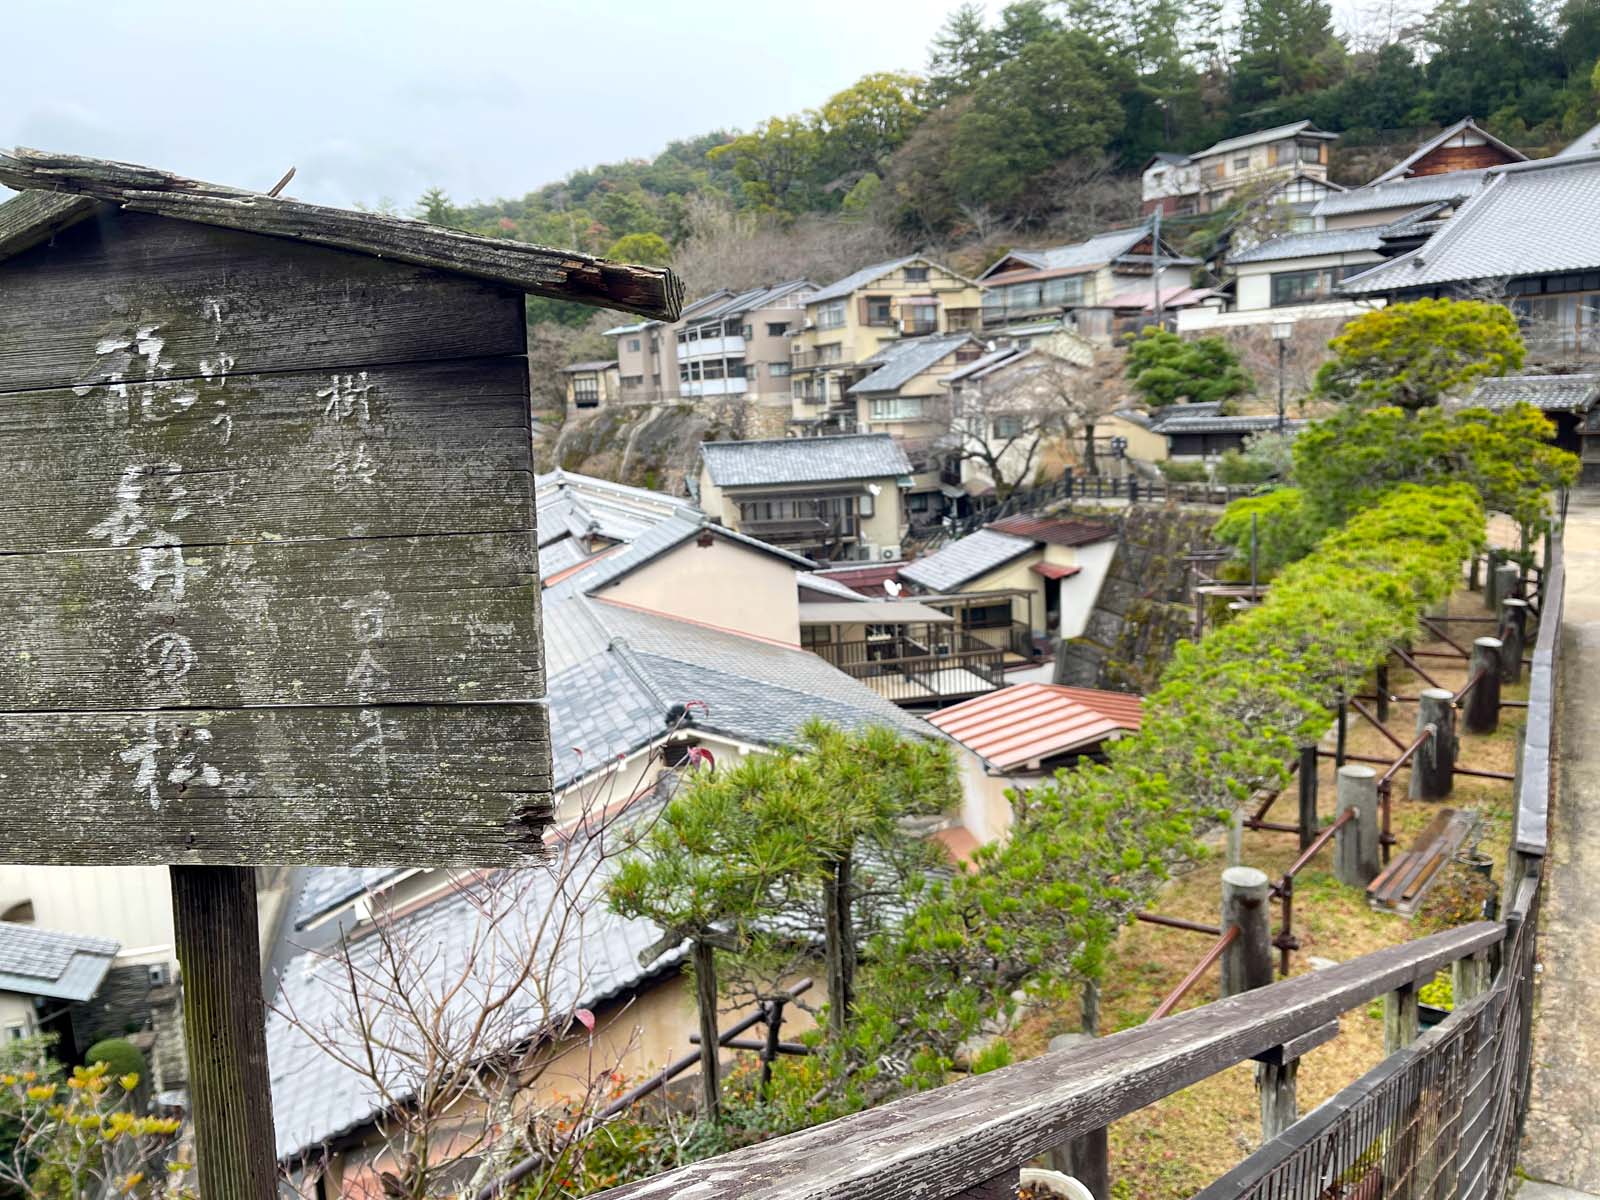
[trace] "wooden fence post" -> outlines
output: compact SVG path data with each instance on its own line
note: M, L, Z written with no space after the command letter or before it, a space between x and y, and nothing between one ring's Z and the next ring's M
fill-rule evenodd
M1503 604L1506 599L1513 598L1520 599L1521 574L1519 565L1509 562L1502 562L1495 567L1493 575L1494 586L1493 591L1497 606Z
M1499 636L1503 644L1500 664L1502 682L1515 684L1521 681L1523 655L1526 644L1528 605L1526 601L1513 597L1504 600L1501 605L1501 618Z
M1049 1166L1078 1180L1098 1200L1110 1200L1107 1127L1100 1127L1055 1147L1046 1153ZM1051 1052L1073 1048L1093 1040L1093 1036L1087 1033L1059 1035L1050 1039L1047 1049Z
M1390 712L1390 701L1388 659L1386 654L1384 658L1375 668L1374 679L1376 698L1376 714L1380 724L1387 722Z
M243 1200L274 1200L277 1194L277 1159L265 1038L265 1009L259 952L255 872L253 867L174 866L170 868L176 949L182 973L184 1021L199 1190L203 1196Z
M1335 761L1336 767L1343 766L1346 753L1348 708L1345 695L1340 691L1336 712L1336 732Z
M1438 800L1447 797L1452 790L1456 748L1453 696L1447 689L1425 688L1421 690L1416 733L1421 734L1427 725L1434 725L1436 733L1412 757L1409 794L1412 799Z
M1368 765L1352 763L1339 767L1336 774L1336 813L1340 816L1350 808L1356 809L1356 818L1342 826L1335 835L1336 873L1342 883L1364 889L1380 872L1379 805L1375 770Z
M1287 1043L1256 1055L1263 1142L1270 1141L1285 1131L1298 1120L1297 1099L1297 1072L1299 1059L1312 1049L1339 1036L1339 1023L1335 1020L1293 1038Z
M1270 889L1268 877L1258 869L1235 865L1224 871L1222 877L1221 927L1224 931L1237 924L1241 934L1223 953L1221 959L1221 995L1227 997L1271 984L1273 980L1272 952L1268 904Z
M1420 1031L1417 990L1416 982L1409 982L1385 995L1384 1018L1385 1054L1390 1055L1412 1044L1418 1036Z
M1299 813L1298 817L1300 849L1305 849L1315 838L1318 825L1318 761L1316 744L1301 747L1298 772Z
M1481 586L1480 577L1480 556L1475 553L1469 559L1467 586L1470 591L1479 591Z
M1474 640L1468 679L1477 678L1465 699L1462 711L1462 723L1465 730L1477 734L1492 733L1498 728L1501 682L1501 651L1503 643L1499 639L1491 637L1481 637Z
M1490 977L1488 952L1480 950L1469 956L1455 961L1451 966L1453 1006L1458 1007L1484 992L1489 985Z
M1505 596L1497 592L1502 580L1496 573L1504 560L1504 551L1497 548L1490 548L1486 554L1484 573L1483 597L1485 605L1491 613L1498 613L1500 602Z

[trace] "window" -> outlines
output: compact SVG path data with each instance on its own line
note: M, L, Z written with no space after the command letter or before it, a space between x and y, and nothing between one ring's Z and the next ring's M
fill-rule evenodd
M1023 432L1023 422L1021 417L1016 415L1003 415L995 418L992 427L994 437L1004 439L1020 437Z
M842 361L842 343L832 343L816 347L816 363L821 364L834 364Z
M1219 162L1203 165L1200 174L1203 183L1214 183L1221 179L1223 174L1223 164Z
M903 275L906 283L922 283L927 282L929 275L929 268L925 266L909 266L904 269Z
M1233 157L1233 166L1236 171L1245 171L1249 169L1251 162L1250 156L1247 154Z
M1298 158L1298 149L1296 144L1292 139L1272 144L1272 157L1275 165L1283 165L1295 163Z
M863 319L868 326L887 326L892 324L891 299L887 296L866 296L863 301Z
M788 322L766 322L766 329L768 336L777 337L785 335L788 330Z
M1300 162L1320 163L1322 159L1322 144L1300 144L1298 156Z
M832 642L832 627L828 625L801 625L801 644L803 648L813 650L818 647L827 645Z
M623 389L628 390L636 389L643 386L644 378L642 374L640 375L630 375L621 377L620 382Z
M740 334L743 338L750 339L753 335L753 325L746 324L741 327Z
M1080 275L1056 278L1044 281L1041 288L1041 304L1045 307L1062 307L1081 304L1084 298L1085 277Z
M826 302L818 306L816 322L819 329L833 329L842 327L845 323L846 317L846 305L843 299Z
M907 501L909 511L919 513L927 512L932 506L932 493L923 492L909 494Z
M1348 266L1321 268L1273 273L1271 277L1272 303L1274 307L1317 302L1332 296L1334 286L1342 279L1369 268L1372 264L1358 264Z
M642 343L640 338L633 338L628 340L628 349L632 352L640 352Z
M12 1041L23 1040L29 1036L29 1030L27 1024L15 1024L7 1027L6 1031L7 1039Z
M936 303L920 302L905 305L904 333L913 335L935 332L937 328L938 307Z
M869 404L869 418L875 421L902 421L921 420L924 414L922 397L896 397L872 398Z
M769 377L775 378L788 377L791 373L791 367L790 363L774 362L768 364Z
M593 407L599 404L599 385L598 378L592 374L573 377L573 390L574 402L577 407Z
M965 629L982 629L1005 628L1011 624L1011 605L1009 601L989 604L968 606L962 610L961 622Z

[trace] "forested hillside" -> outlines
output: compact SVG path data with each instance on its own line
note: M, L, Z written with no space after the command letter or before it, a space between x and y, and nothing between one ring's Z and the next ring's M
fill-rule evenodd
M1506 140L1537 154L1576 135L1596 120L1600 0L1537 6L1529 0L1373 0L1341 34L1324 0L1247 0L1237 11L1220 0L1016 0L987 22L974 4L955 8L928 49L925 75L875 73L802 113L774 116L753 131L716 131L671 144L657 158L585 169L517 198L458 208L440 191L422 196L416 211L439 222L642 262L673 261L693 294L715 286L742 286L798 273L823 278L912 246L938 249L969 270L998 244L1081 236L1138 214L1137 170L1155 150L1193 151L1227 135L1302 119L1344 135L1334 155L1334 179L1362 183L1377 164L1439 127L1469 114ZM530 308L530 322L580 327L591 321L589 310L539 302Z

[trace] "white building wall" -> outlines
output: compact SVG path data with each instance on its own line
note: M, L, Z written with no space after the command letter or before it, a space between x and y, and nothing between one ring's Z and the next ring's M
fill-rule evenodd
M41 928L114 939L122 946L116 963L176 963L168 870L164 867L109 866L105 867L0 865L0 914L25 901L33 903L33 925Z

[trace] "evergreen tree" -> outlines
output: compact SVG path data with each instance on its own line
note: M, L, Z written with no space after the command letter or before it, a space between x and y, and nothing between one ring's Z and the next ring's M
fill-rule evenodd
M1344 46L1333 30L1331 8L1324 0L1245 0L1239 32L1239 48L1233 83L1233 97L1237 108L1247 112L1251 107L1325 87L1336 80L1343 64Z
M968 93L995 64L997 50L992 33L985 26L982 6L967 0L949 14L933 40L929 53L928 67L930 100L935 104L943 104L954 96Z

